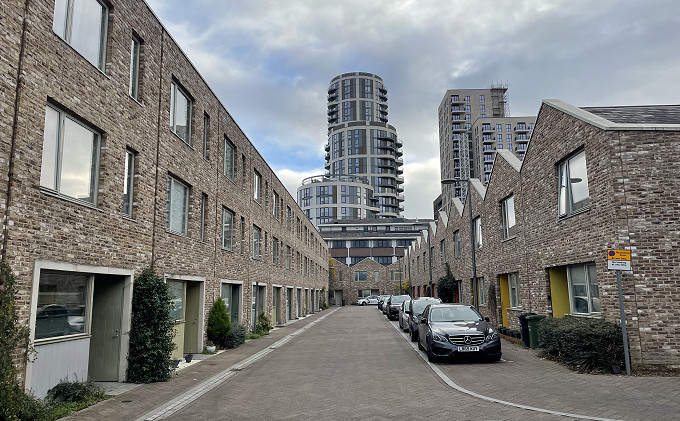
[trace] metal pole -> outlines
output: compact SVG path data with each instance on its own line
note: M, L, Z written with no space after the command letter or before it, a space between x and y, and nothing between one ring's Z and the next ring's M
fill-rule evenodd
M400 267L399 278L399 284L400 290L399 288L400 294L401 295L403 295L402 290L402 272Z
M479 292L476 290L478 289L476 271L476 257L475 230L472 211L471 183L469 175L468 178L467 188L469 215L470 227L471 249L472 269L473 291L473 305L478 311L478 296Z
M631 375L630 364L630 358L628 340L627 335L626 318L625 314L622 287L622 277L621 270L616 270L619 303L620 309L621 325L623 340L625 362L626 372L627 375Z
M256 333L256 325L258 314L258 299L259 285L259 281L256 281L256 283L255 288L253 292L255 301L255 313L253 321L252 320L253 326L253 333Z
M433 285L432 272L432 259L431 250L432 252L431 243L431 234L429 231L429 226L428 229L428 243L427 241L428 246L429 268L429 277L430 297L434 297Z

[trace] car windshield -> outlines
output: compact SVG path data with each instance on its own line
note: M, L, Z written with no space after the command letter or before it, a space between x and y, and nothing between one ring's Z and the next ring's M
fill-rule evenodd
M408 300L404 301L402 305L402 309L408 309L408 308L410 301L411 300Z
M391 305L400 304L409 298L408 296L392 296L391 301Z
M417 315L422 313L426 306L430 305L431 304L438 303L438 301L432 300L415 300L417 301L413 301L413 313Z
M433 322L452 322L475 321L481 320L481 316L476 311L470 307L460 306L450 307L436 307L431 309L430 314L430 320Z

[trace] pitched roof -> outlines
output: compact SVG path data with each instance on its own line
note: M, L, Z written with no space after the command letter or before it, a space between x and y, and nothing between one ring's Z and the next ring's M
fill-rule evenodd
M639 106L623 106L601 107L580 107L581 109L616 123L660 124L680 124L680 105L641 105Z

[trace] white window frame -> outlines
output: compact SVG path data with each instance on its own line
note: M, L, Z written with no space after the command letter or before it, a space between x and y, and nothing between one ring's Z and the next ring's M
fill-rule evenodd
M481 250L483 245L482 240L482 236L481 217L479 216L473 220L474 224L474 237L475 249L477 250Z
M442 239L440 242L440 256L441 262L442 264L446 263L446 248L445 239Z
M274 190L273 193L273 198L272 215L275 219L279 220L280 208L280 198L278 193Z
M224 176L231 180L235 182L236 164L236 147L229 139L225 137L224 141L223 172ZM231 151L230 155L227 151Z
M513 229L516 225L516 219L514 201L514 195L510 195L505 199L501 201L501 221L502 239L505 240L513 238L516 236L515 229Z
M57 113L56 114L56 139L47 139L48 132L45 128L43 139L43 151L40 182L42 187L63 196L71 198L76 201L86 203L95 206L97 202L101 134L92 128L84 124L76 119L71 115L60 109L51 105L47 105L45 111L45 127L48 125L49 112ZM75 197L63 193L62 184L63 163L65 154L69 155L69 151L64 151L65 143L68 143L68 139L65 139L67 122L75 125L92 133L92 155L90 164L89 191L89 197L85 199L81 197ZM46 172L50 165L53 167L49 173ZM80 157L82 161L86 161L87 157ZM46 154L54 154L54 157ZM53 162L48 162L53 158Z
M601 313L601 309L599 289L599 284L597 279L596 266L592 261L587 263L574 265L570 265L566 267L570 304L570 311L572 315L593 316L599 316ZM572 273L572 269L579 266L582 267L585 275L585 284L586 296L575 296L574 279ZM586 313L576 311L575 298L581 298L586 300L588 305L588 312ZM597 297L593 297L593 292L591 288L594 286L597 293ZM593 285L591 277L594 273L595 281ZM597 299L597 306L594 304ZM593 274L589 269L592 269Z
M460 258L461 256L460 232L459 230L458 230L453 233L454 241L454 258Z
M172 233L186 236L188 227L188 210L190 191L190 187L186 184L182 182L170 175L168 175L168 182L166 204L166 231ZM178 231L171 228L172 214L172 187L176 183L185 188L185 193L183 207L182 229Z
M233 251L234 224L235 217L235 213L229 209L223 206L222 219L222 249L225 250ZM227 216L231 217L230 221L227 220Z
M585 150L580 150L563 160L558 167L558 213L559 217L567 217L574 214L590 209L590 197L588 185L587 162L585 155ZM585 191L587 197L577 204L574 203L573 194L574 191L573 184L585 182ZM583 161L583 175L585 179L576 177L572 178L572 169L582 157Z
M253 224L253 240L252 259L261 259L261 250L262 232L261 228Z
M367 282L367 271L356 271L354 272L355 276L355 282ZM361 279L362 277L361 273L362 275L363 273L363 279Z
M138 101L139 99L139 76L140 60L141 40L134 35L133 34L131 42L130 70L129 89L129 96Z
M125 216L132 218L133 214L134 195L135 163L136 153L130 149L126 149L125 163L124 168L123 202L123 206L122 211Z
M484 277L477 277L477 295L478 301L477 301L479 306L484 306L486 305L486 301L485 290L486 290Z
M279 263L279 241L276 237L272 237L272 264L274 265L278 265Z
M260 173L256 170L253 170L253 198L257 203L261 203L262 195L262 177Z
M170 124L172 132L188 145L191 147L193 110L193 100L189 95L174 79L171 83L171 93L170 116ZM187 103L186 118L187 116L187 125L186 138L181 136L177 131L176 119L178 111L176 105L177 94L181 94L185 99Z
M108 21L108 8L105 4L98 0L88 0L98 4L101 8L101 20L98 53L96 59L93 57L88 57L74 45L73 34L73 21L75 0L57 0L55 3L53 26L53 31L83 57L101 71L104 70ZM63 16L58 16L59 8L63 14ZM95 34L89 34L90 37ZM58 18L63 17L63 20Z
M520 308L522 307L521 303L521 299L519 289L519 279L518 281L519 274L516 272L508 274L508 286L510 302L510 308Z

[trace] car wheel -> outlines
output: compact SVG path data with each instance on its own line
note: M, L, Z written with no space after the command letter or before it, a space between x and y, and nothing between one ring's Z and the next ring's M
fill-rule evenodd
M417 335L417 332L413 331L411 332L410 333L411 337L411 341L414 342L418 341L419 339Z
M365 306L366 304L366 302L362 302L362 304L360 305Z
M424 350L424 349L421 343L419 337L417 340L418 345L418 349L420 350Z

